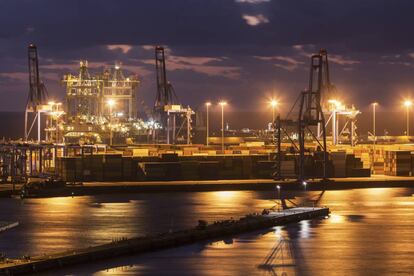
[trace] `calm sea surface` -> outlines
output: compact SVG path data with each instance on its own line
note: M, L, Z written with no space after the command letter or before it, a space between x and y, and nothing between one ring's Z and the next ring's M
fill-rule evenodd
M388 275L393 274L414 275L414 189L363 189L363 190L329 191L322 194L316 192L286 193L281 195L291 198L296 203L319 199L319 204L331 207L332 214L328 219L305 221L295 224L242 235L222 241L201 242L196 244L146 254L86 264L42 275L251 275ZM12 258L25 254L38 255L104 243L118 238L136 236L150 233L194 227L198 219L215 220L234 218L275 205L275 192L222 191L218 192L106 195L68 198L27 199L22 201L17 199L0 199L0 221L20 221L20 226L0 234L0 251Z

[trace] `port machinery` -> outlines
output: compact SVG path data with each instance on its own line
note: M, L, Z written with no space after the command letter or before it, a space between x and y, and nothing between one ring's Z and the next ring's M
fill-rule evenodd
M276 151L275 162L276 160L274 178L278 180L289 178L297 178L299 182L303 182L309 178L318 178L327 179L329 175L328 166L327 129L329 123L332 123L332 145L337 145L339 141L339 137L347 132L346 126L350 125L349 138L349 142L353 147L356 143L356 117L361 112L353 107L347 107L339 101L334 99L337 95L336 87L330 82L330 76L328 54L326 49L321 49L318 54L311 55L309 83L307 90L302 91L294 104L283 120L279 114L274 122ZM339 116L344 116L347 120L340 132L339 130ZM282 142L285 141L291 146L286 149L282 149ZM297 111L297 119L292 118Z
M165 51L164 47L160 46L155 46L155 60L156 78L157 92L154 107L154 115L155 119L160 125L162 127L159 131L159 135L157 135L157 141L165 142L168 144L175 144L179 142L183 142L187 144L191 144L192 138L192 117L195 113L189 106L185 107L178 103L178 99L173 86L167 78ZM184 134L184 129L186 129L186 134Z
M277 152L276 155L276 166L275 179L281 179L285 178L283 167L287 157L287 152L282 152L282 135L285 135L292 146L290 148L292 155L290 156L294 160L289 160L292 167L290 168L291 174L296 174L298 180L303 181L310 176L305 168L305 163L309 163L309 149L305 147L305 141L310 139L316 142L318 146L319 155L313 157L318 158L321 167L318 175L325 179L327 176L326 166L327 162L327 152L326 135L325 118L322 110L321 99L322 91L327 88L329 89L329 84L325 83L329 78L329 71L325 52L320 52L311 56L309 84L308 89L301 92L298 98L285 119L281 119L280 115L277 116L275 123L276 136L275 136ZM296 128L297 136L295 141L288 129ZM290 117L295 109L298 113L297 121L290 118Z
M25 116L24 139L28 140L37 121L37 141L40 142L41 140L41 114L46 113L51 110L47 104L47 99L48 95L47 90L44 84L40 79L38 59L38 54L36 45L30 44L28 47L28 57L29 79L29 92L25 110Z

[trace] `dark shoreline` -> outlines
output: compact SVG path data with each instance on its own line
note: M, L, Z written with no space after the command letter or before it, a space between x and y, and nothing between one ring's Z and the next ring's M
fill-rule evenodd
M408 177L383 179L379 178L364 178L336 179L324 181L320 180L307 181L306 185L293 181L277 181L260 179L242 180L195 181L174 181L140 182L86 182L81 185L66 185L65 187L44 189L32 191L26 197L30 198L37 197L53 197L76 196L121 193L145 193L149 192L153 193L162 192L191 192L214 191L272 191L277 190L278 185L282 191L312 191L335 190L357 189L372 188L414 188L414 178ZM12 190L4 190L0 192L0 197L9 197L13 195ZM20 196L20 191L16 190L13 196Z

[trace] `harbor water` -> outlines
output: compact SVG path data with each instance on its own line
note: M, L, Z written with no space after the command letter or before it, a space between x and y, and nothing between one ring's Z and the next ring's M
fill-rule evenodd
M291 198L294 203L316 202L331 209L332 213L329 218L302 222L215 241L203 242L141 255L125 257L66 268L60 271L49 272L41 275L274 275L374 275L409 274L414 271L414 246L414 189L385 189L360 189L341 191L281 193L283 197ZM211 221L238 217L276 205L277 191L222 191L216 192L128 194L32 199L1 199L0 204L0 221L18 221L20 226L0 233L0 251L11 257L19 257L23 255L39 255L105 243L120 238L194 227L199 219Z

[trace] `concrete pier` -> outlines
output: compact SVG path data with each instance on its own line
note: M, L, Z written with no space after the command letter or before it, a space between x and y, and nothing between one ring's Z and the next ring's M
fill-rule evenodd
M107 244L70 251L57 253L52 255L40 256L27 258L23 260L11 260L7 259L0 263L0 274L13 275L34 273L47 270L54 270L62 267L121 256L153 251L171 247L183 245L205 240L213 240L247 232L300 221L322 217L329 215L329 208L303 207L289 209L279 212L267 212L263 215L254 214L246 216L238 220L229 220L217 222L213 224L200 223L196 228L182 231L171 232L128 239L124 239Z
M305 190L313 190L317 191L324 190L336 190L366 188L392 188L401 187L409 188L414 187L414 177L406 177L386 176L374 176L367 178L363 177L359 178L333 178L327 181L322 181L318 179L306 181L306 187L302 184L294 180L280 181L276 181L268 179L254 179L216 180L180 181L151 181L129 182L85 182L78 185L68 185L61 187L34 190L26 194L26 197L44 197L67 196L75 196L120 193L153 192L183 192L206 191L220 191L251 190L275 190L278 184L282 190L302 191ZM3 196L10 196L11 191L4 192ZM21 191L16 191L15 195L19 196Z

